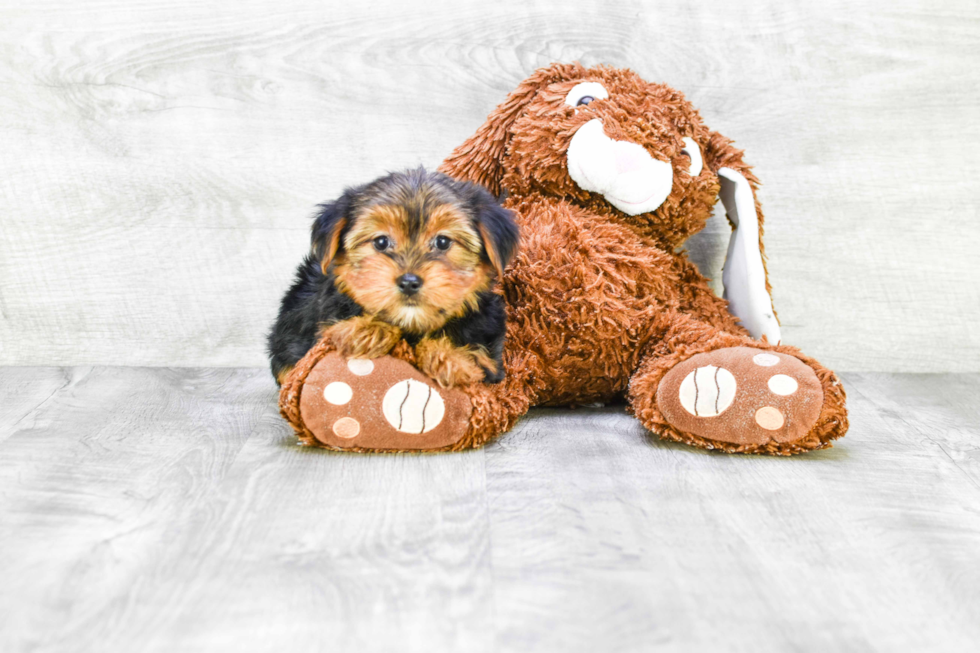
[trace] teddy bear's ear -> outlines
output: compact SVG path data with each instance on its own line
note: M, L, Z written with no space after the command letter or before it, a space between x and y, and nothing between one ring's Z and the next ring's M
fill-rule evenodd
M729 309L756 340L765 336L770 343L778 343L781 339L779 323L773 306L764 250L763 231L764 216L757 195L759 180L744 161L744 153L733 146L731 140L717 133L711 133L704 150L704 160L708 167L717 174L720 184L720 197L733 230L728 248L723 272L724 298L729 301Z
M441 165L439 171L460 180L475 182L489 189L495 197L501 194L501 183L504 173L502 163L514 124L540 89L572 71L582 70L578 64L555 64L538 70L520 84L489 115L484 123L473 136L457 147Z

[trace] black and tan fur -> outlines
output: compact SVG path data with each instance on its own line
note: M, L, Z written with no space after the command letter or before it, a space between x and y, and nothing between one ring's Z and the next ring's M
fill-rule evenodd
M387 354L402 338L415 347L419 368L444 387L482 381L493 383L503 379L502 355L505 330L504 301L493 289L517 247L517 228L511 215L483 187L419 169L387 175L366 185L348 189L338 200L321 206L312 228L311 251L297 271L297 279L282 300L279 315L267 340L273 374L279 382L321 337L328 337L340 352L349 357L374 358Z

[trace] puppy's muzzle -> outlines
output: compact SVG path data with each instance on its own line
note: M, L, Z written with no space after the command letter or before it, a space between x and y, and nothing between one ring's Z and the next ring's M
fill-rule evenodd
M406 273L396 279L396 283L400 291L407 296L415 295L420 289L422 285L422 279L417 275L410 273Z

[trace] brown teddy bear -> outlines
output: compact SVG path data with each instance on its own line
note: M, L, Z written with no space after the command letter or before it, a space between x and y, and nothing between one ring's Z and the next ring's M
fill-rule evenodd
M453 177L479 183L505 198L505 206L515 212L521 229L520 250L501 283L508 317L504 382L442 389L415 369L413 349L403 341L387 356L372 360L344 360L325 340L316 345L284 380L279 406L304 443L353 451L454 450L480 446L509 429L532 406L580 405L626 398L630 412L659 436L707 449L785 455L824 448L847 431L845 393L834 373L794 348L779 344L779 326L772 306L762 241L763 215L755 194L758 181L729 139L707 128L696 110L676 89L646 82L630 70L556 63L529 76L496 108L474 135L455 150L439 169ZM680 247L689 236L703 228L720 194L733 230L723 275L725 298L718 298Z

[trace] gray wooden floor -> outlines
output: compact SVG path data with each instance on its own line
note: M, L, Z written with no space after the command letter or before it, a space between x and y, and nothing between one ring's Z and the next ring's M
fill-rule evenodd
M264 369L0 368L0 647L1 651L365 651L932 650L976 650L980 630L980 375L844 374L852 417L852 431L835 449L792 459L723 456L656 441L618 408L535 411L513 432L483 451L446 455L345 455L299 448L275 410L275 389Z

